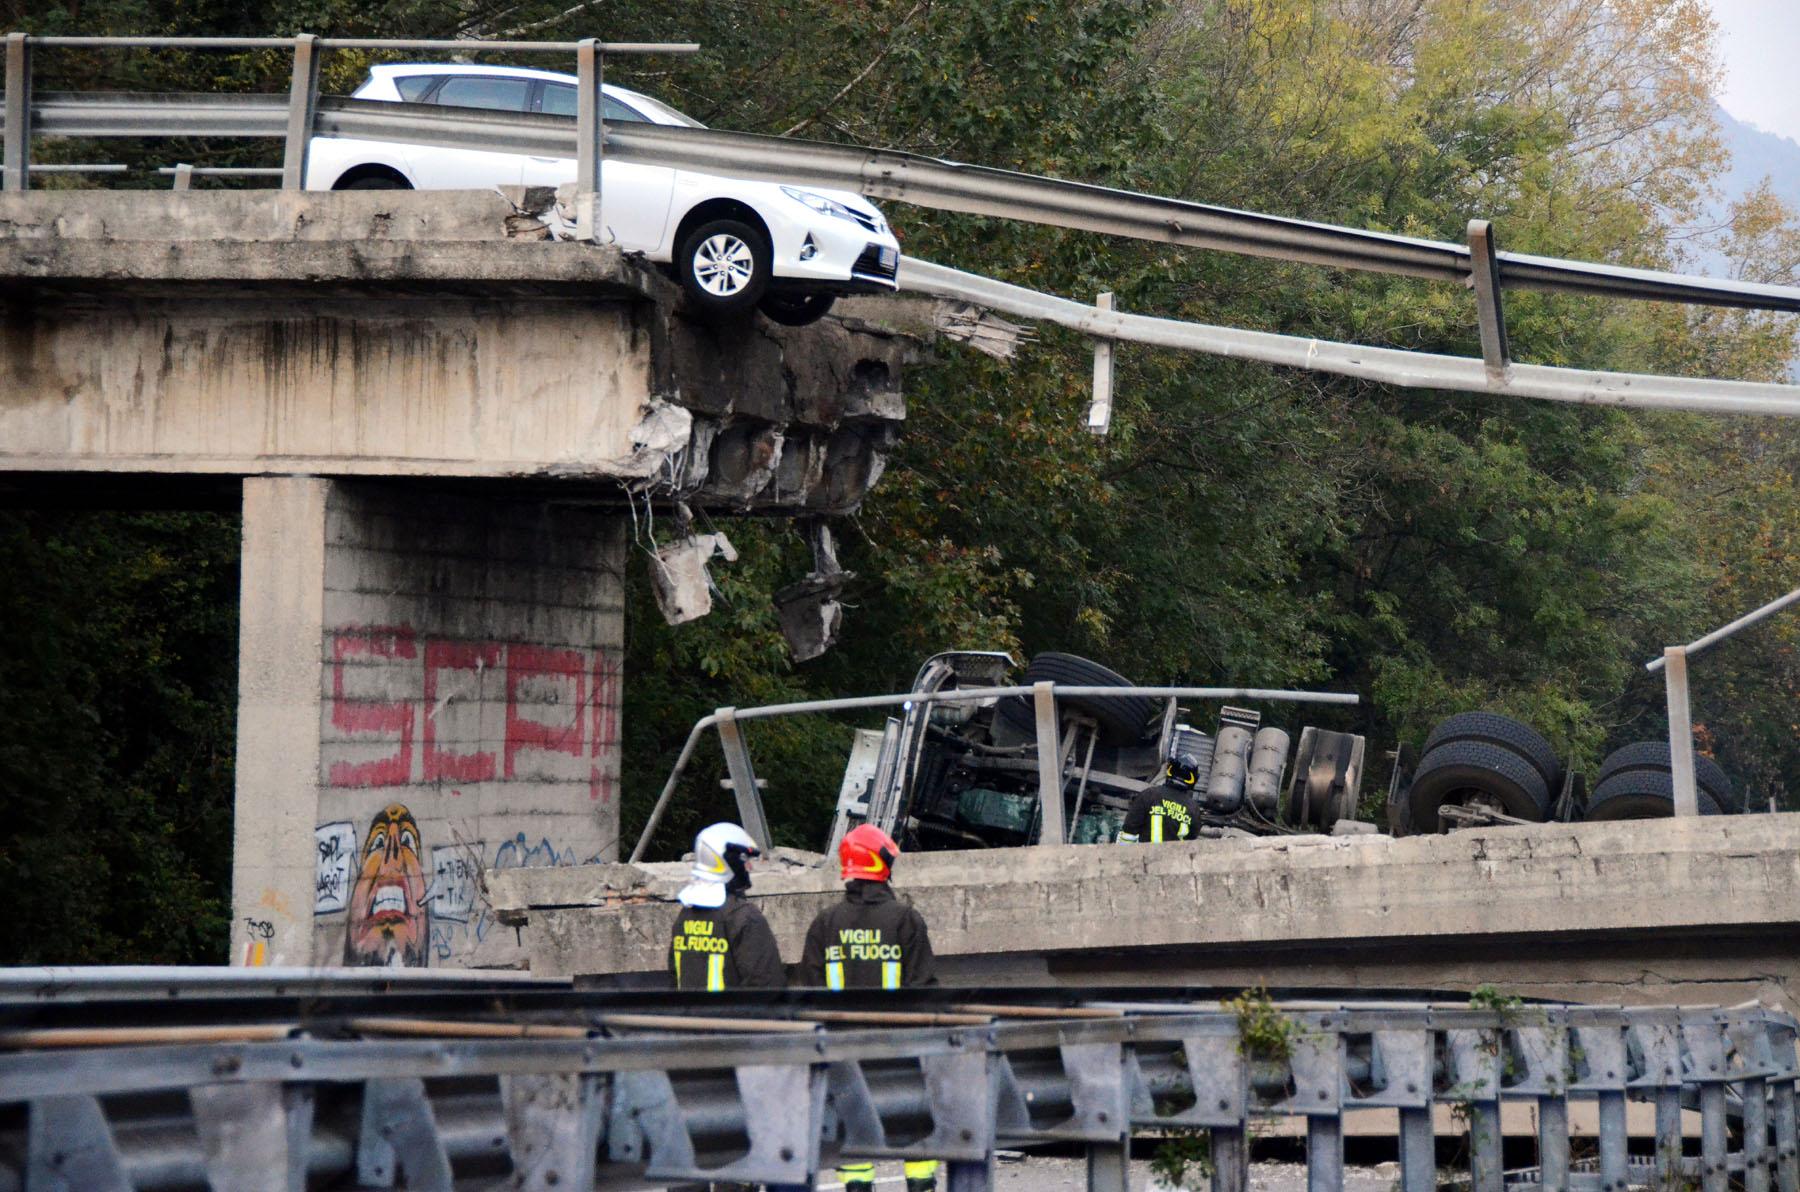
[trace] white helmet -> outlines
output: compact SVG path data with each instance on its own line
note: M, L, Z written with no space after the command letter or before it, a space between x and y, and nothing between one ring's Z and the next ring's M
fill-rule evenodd
M685 906L710 909L724 905L730 889L745 889L750 885L746 859L761 855L757 844L741 826L728 822L719 822L704 828L695 838L691 880L678 894L679 901Z

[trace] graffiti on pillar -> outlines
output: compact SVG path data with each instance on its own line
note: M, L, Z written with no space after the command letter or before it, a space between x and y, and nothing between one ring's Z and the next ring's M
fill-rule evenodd
M479 891L481 842L470 845L437 846L433 850L433 877L428 901L433 919L466 924L474 913Z
M393 626L347 626L330 634L330 722L340 735L324 766L327 786L364 789L427 784L445 786L492 781L567 781L585 784L591 801L608 804L617 796L612 758L619 742L620 666L614 650L547 647L533 644L422 638L405 624ZM492 703L493 736L481 732L482 709ZM465 718L457 730L445 727L460 713Z
M314 914L318 915L344 911L348 904L352 866L356 853L356 832L353 824L347 821L322 824L315 829L316 861Z
M424 966L427 962L430 917L419 832L414 816L405 804L391 803L374 816L366 832L350 898L345 963L360 966Z
M259 967L267 965L269 960L269 949L274 933L274 926L271 920L248 917L243 919L244 933L246 938L243 960L244 966Z

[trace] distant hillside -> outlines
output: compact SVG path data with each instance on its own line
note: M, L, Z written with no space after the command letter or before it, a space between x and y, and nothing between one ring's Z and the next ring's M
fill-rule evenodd
M1777 195L1800 212L1800 143L1736 119L1722 108L1715 106L1714 113L1731 156L1731 166L1719 182L1723 196L1710 222L1722 223L1730 204L1751 191L1766 177L1770 179ZM1726 271L1723 256L1713 252L1702 252L1693 267L1703 273L1721 275Z

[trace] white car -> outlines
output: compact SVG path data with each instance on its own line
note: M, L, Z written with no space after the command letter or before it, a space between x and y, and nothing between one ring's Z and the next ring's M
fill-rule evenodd
M601 223L610 243L668 265L696 305L708 314L742 314L757 306L778 322L803 325L824 315L837 294L894 290L900 246L881 213L860 195L840 191L729 178L607 158L603 162ZM337 138L314 138L309 149L307 189L485 189L499 184L556 186L575 180L577 163L572 159ZM444 64L376 65L355 98L575 117L578 80L572 75L525 68ZM612 86L603 87L604 119L701 128L697 122L649 96Z

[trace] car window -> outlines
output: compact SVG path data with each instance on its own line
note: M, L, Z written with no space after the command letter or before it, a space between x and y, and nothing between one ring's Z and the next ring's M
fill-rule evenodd
M531 87L530 79L472 76L454 76L447 79L435 94L434 102L443 105L503 111L525 112Z
M402 100L408 102L421 102L425 94L440 77L432 75L415 75L395 79L395 83Z
M565 116L577 116L577 87L560 84L548 84L545 88L541 104L541 111L546 114ZM647 122L645 116L609 95L603 95L605 120Z

